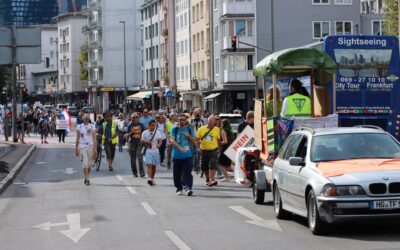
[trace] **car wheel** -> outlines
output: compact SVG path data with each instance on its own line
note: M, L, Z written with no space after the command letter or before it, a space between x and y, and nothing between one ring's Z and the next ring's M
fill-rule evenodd
M255 180L253 184L253 198L255 203L258 204L263 204L264 202L265 194L265 190L258 189L257 186L257 181Z
M283 209L282 206L282 200L280 194L279 188L278 188L277 184L274 184L273 191L273 198L274 208L275 214L278 219L283 219L287 217L288 216L288 212Z
M324 233L326 228L326 223L320 219L316 198L314 193L312 189L308 194L307 211L307 219L309 227L311 231L314 235L320 235Z

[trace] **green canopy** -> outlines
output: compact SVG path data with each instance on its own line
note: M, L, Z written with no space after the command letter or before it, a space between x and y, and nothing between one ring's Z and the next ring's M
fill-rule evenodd
M316 80L316 85L327 85L332 79L333 74L336 74L337 65L326 53L319 49L315 48L291 48L272 53L259 62L254 68L253 72L255 76L267 77L276 74L277 76L292 77L298 77L313 74L313 76Z

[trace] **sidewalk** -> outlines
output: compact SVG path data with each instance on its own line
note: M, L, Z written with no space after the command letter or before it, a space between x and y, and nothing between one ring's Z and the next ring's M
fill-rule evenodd
M9 173L0 173L0 194L11 184L13 180L22 168L27 160L33 152L36 147L35 145L29 144L9 143L5 142L2 144L0 144L0 160L9 163Z

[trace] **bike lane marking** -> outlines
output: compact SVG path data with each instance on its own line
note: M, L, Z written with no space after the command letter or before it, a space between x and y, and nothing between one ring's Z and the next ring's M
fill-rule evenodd
M148 202L141 202L141 204L148 214L152 216L157 216L157 214L152 208L149 204Z
M164 231L164 232L171 241L181 250L191 250L191 248L183 241L172 231Z

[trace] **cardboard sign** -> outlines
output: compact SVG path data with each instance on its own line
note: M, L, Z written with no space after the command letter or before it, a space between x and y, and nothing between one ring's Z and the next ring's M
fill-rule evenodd
M57 118L56 123L56 130L68 130L69 126L68 121L66 120L58 120Z
M249 126L248 125L236 139L228 148L224 153L229 158L233 161L235 161L236 157L236 155L239 149L245 147L254 147L255 143L254 134L254 130Z

